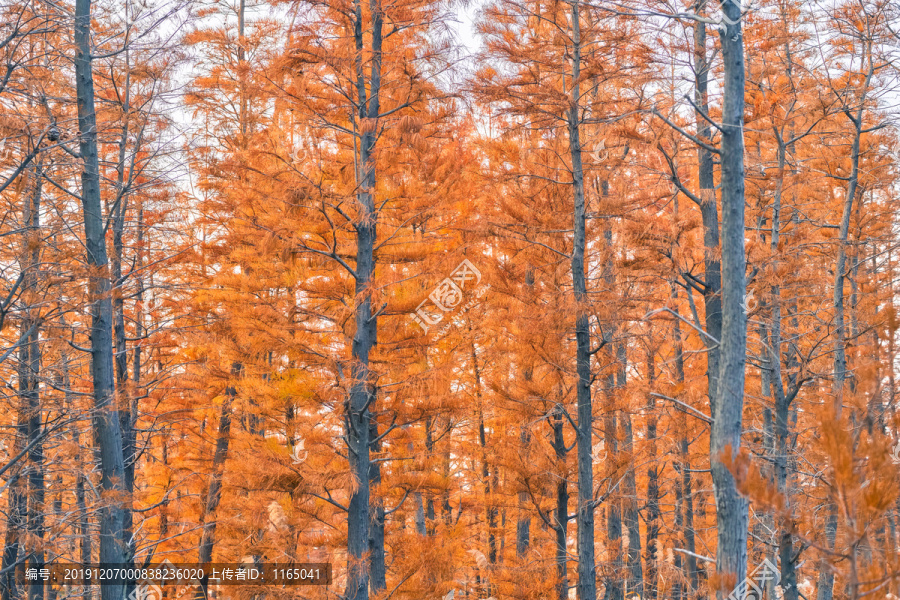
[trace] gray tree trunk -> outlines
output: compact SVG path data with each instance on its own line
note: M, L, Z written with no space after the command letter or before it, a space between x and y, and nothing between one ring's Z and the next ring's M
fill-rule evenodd
M232 407L238 392L231 381L226 390L226 397L222 405L220 413L215 447L212 464L212 471L207 489L205 502L201 519L202 529L200 544L198 552L198 564L206 564L212 562L217 524L217 518L216 514L220 501L225 464L228 454L232 416ZM242 365L238 363L233 363L231 372L233 377L238 377L242 371ZM204 578L201 582L201 592L203 597L208 597L208 578Z
M518 494L518 517L516 525L516 553L517 557L522 558L527 554L530 544L530 539L531 517L527 505L528 496L526 491L520 491ZM527 428L523 426L520 430L520 444L527 457L527 450L530 443L530 436Z
M370 570L370 585L372 595L377 595L386 589L385 524L385 511L383 499L379 497L374 497L372 503L373 511L369 534L369 544L371 549ZM380 463L372 462L370 470L370 485L375 488L381 484L381 472ZM370 418L370 437L373 441L371 449L378 454L381 448L380 442L374 442L378 437L378 425L376 419Z
M704 280L703 293L705 308L706 331L713 339L720 340L722 332L721 266L719 255L720 240L718 210L714 186L714 169L712 153L702 146L698 146L698 179L701 216L704 234ZM704 116L709 116L708 97L708 84L710 68L706 50L707 36L705 23L694 22L694 49L695 103L698 108L695 112L697 134L703 141L712 138L711 126ZM718 345L704 336L707 347L707 369L708 395L712 411L717 391L720 349ZM698 15L704 12L706 0L699 0L694 6Z
M572 2L571 25L572 30L570 107L567 116L570 155L572 167L574 210L574 237L571 264L575 300L578 305L575 325L576 343L577 454L578 487L577 522L578 583L577 588L579 600L596 600L596 569L594 543L594 507L593 489L592 428L593 420L591 396L590 333L585 266L586 231L584 179L580 133L581 114L580 103L581 38L580 27L580 0Z
M561 406L553 410L553 445L560 475L556 491L556 513L552 525L555 535L557 582L557 600L567 600L569 586L567 568L568 554L567 547L569 514L568 509L569 496L568 491L568 482L564 476L566 457L568 453L563 434L563 416Z
M82 203L88 264L90 268L89 285L91 305L91 371L93 384L95 437L100 451L101 487L105 503L99 509L100 533L100 563L126 563L127 551L127 540L123 539L124 525L124 512L121 499L126 494L122 439L118 411L115 405L112 334L112 311L109 272L105 240L105 228L101 202L96 120L90 39L91 21L91 0L76 0L74 28L76 89L80 153L83 161L82 182ZM101 587L102 600L122 600L123 586L113 583Z
M22 330L28 334L20 347L19 372L19 393L27 414L28 472L27 531L28 566L39 570L43 568L45 555L43 550L45 501L44 452L41 432L42 428L42 416L39 392L39 378L41 366L41 348L39 342L39 329L38 316L32 306L24 306L23 311ZM37 293L40 259L40 209L43 175L42 162L39 158L30 169L34 187L27 196L26 205L23 211L25 231L21 264L23 272L23 292ZM34 581L28 587L28 600L43 599L43 582Z
M730 575L735 583L742 582L747 572L748 502L739 493L734 479L722 460L724 454L734 458L738 455L741 440L745 374L747 317L744 307L746 288L745 278L744 191L744 147L743 128L745 76L741 6L729 0L723 0L720 5L726 19L721 26L720 37L724 67L721 156L722 222L722 292L723 319L720 352L720 368L714 405L714 418L710 439L710 461L717 511L717 570L720 575ZM716 594L720 600L732 591L719 587Z
M375 127L366 127L361 135L359 150L359 163L362 175L357 194L358 221L356 226L355 311L356 332L352 342L351 391L345 419L345 425L350 471L358 484L351 494L348 506L348 573L345 600L368 600L369 578L370 477L370 403L373 399L373 386L370 373L369 355L377 340L377 316L373 314L369 287L374 274L374 252L377 217L374 195L376 176L374 156L377 132ZM377 121L380 115L381 56L383 15L380 0L370 0L369 6L372 22L369 35L364 38L363 13L360 0L354 0L354 37L356 49L356 72L357 110L359 119ZM370 52L373 60L367 82L361 58ZM371 43L368 53L364 47L366 37Z
M648 398L647 413L647 430L646 437L648 450L647 493L646 520L645 571L644 586L647 600L657 600L658 590L658 541L660 529L659 481L657 466L658 453L657 440L657 429L658 421L656 413L655 399L651 394ZM654 352L652 347L653 341L651 331L647 360L647 374L650 391L655 391L655 365Z
M692 477L688 438L689 434L686 415L682 413L678 416L679 439L678 446L680 455L677 464L681 479L680 483L682 524L680 531L683 539L683 549L687 551L682 560L687 584L684 590L686 597L692 597L699 589L697 560L694 555L696 551L694 528ZM685 383L685 371L683 342L680 323L680 319L675 319L673 325L673 332L675 356L675 381L683 387ZM678 298L678 290L673 283L670 289L674 298Z

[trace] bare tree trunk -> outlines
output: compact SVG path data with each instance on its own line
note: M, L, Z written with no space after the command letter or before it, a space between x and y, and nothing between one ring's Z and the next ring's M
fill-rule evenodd
M737 583L745 579L747 564L748 501L739 494L734 477L722 461L724 457L737 458L741 439L746 357L747 319L744 304L746 290L745 275L744 194L744 152L743 127L745 76L741 6L728 0L723 0L720 5L725 17L720 33L724 70L721 156L722 226L723 321L720 342L720 368L714 405L714 418L710 439L710 461L717 511L717 572L727 581ZM716 594L720 600L731 592L720 585Z
M680 456L677 465L681 479L680 483L682 524L681 532L683 539L684 548L687 552L682 560L686 576L687 586L684 592L687 597L692 597L699 590L698 575L694 530L691 463L690 461L687 418L684 413L680 413L678 417L679 439L678 444ZM685 377L684 354L680 320L675 319L673 323L673 332L675 356L675 380L682 388L685 383ZM678 297L678 291L673 283L670 289L674 299Z
M357 194L358 222L356 226L356 263L355 278L356 332L352 342L351 390L345 421L345 432L348 443L348 455L350 470L358 484L351 494L348 507L348 573L345 600L368 600L369 580L368 556L370 551L369 530L371 517L369 476L370 468L370 403L373 399L373 387L370 374L369 356L377 337L377 315L373 314L370 287L374 272L374 254L377 215L374 196L376 177L374 155L377 131L374 125L362 133L359 149L359 163L362 177ZM370 0L369 10L372 22L368 38L371 44L370 52L364 49L363 18L361 0L354 0L354 37L356 48L356 82L358 119L374 124L380 116L382 22L382 8L379 0ZM370 73L367 82L362 63L363 54L370 54L372 58Z
M648 415L646 436L648 449L647 494L646 521L645 568L645 577L644 584L647 600L657 600L658 590L658 541L660 529L659 483L657 464L658 457L657 436L657 428L658 422L654 397L651 394L648 398L647 415ZM652 393L655 387L655 364L652 334L651 330L647 361L647 368L649 387Z
M714 167L712 153L702 146L698 146L698 179L701 216L704 234L704 284L702 292L704 296L706 331L715 340L721 339L722 327L721 265L719 255L720 240L718 210L714 186ZM698 137L707 141L712 137L710 123L704 118L709 116L708 97L708 84L710 68L706 48L707 39L706 24L698 21L694 23L694 51L695 103L698 108L694 113ZM719 373L720 346L704 336L707 347L707 369L708 395L711 407L716 396ZM699 0L695 5L696 14L703 14L707 0Z
M580 101L581 38L580 27L580 0L575 0L572 4L571 20L572 34L570 107L567 114L570 153L572 165L574 208L574 238L571 262L575 300L578 306L575 325L576 343L576 389L578 426L577 439L578 501L577 511L578 595L579 600L596 600L596 569L594 543L594 508L593 488L592 429L593 419L591 398L590 331L585 266L586 227L585 210L584 177L580 131L581 116Z
M18 562L21 544L25 536L25 529L27 510L27 496L26 481L22 476L22 469L20 465L14 469L9 482L9 486L7 527L4 543L4 551L2 561L2 568L7 570L2 576L0 591L0 599L5 600L11 600L19 597L14 566ZM17 455L24 449L27 437L27 414L21 405L16 428L17 432L13 452Z
M112 311L109 272L104 234L105 230L100 191L99 164L90 39L91 17L91 0L76 0L75 11L74 40L76 48L75 66L80 152L83 161L82 182L82 202L88 265L90 269L89 285L91 302L91 366L94 400L94 423L95 435L100 451L101 485L104 501L99 511L100 529L100 562L121 564L126 562L127 542L123 537L124 527L124 512L121 499L126 493L123 453L123 443L115 397L112 346ZM101 587L102 600L120 600L123 593L121 584L112 583Z
M75 493L77 514L76 529L80 546L80 560L83 565L92 564L92 538L90 528L90 517L88 512L85 491L86 473L90 471L85 465L80 444L80 435L77 423L73 430L73 442L78 451L76 458L76 472ZM74 396L71 385L68 353L63 349L61 357L62 383L65 395L65 401L67 409L74 407ZM91 585L83 585L82 600L92 600Z
M124 304L122 289L124 283L122 273L124 227L129 199L125 177L125 161L129 134L131 65L129 47L125 48L125 79L123 85L122 117L123 123L119 143L116 194L113 204L109 209L112 233L113 249L111 260L114 360L120 427L122 432L125 496L123 500L123 539L127 542L126 567L132 567L136 545L133 535L134 528L132 511L135 477L136 439L135 427L136 407L132 407L128 373ZM125 597L130 596L135 588L134 582L128 581L125 587Z
M26 532L27 538L28 566L39 570L43 568L45 556L43 551L45 499L44 463L42 435L42 415L39 391L39 378L41 366L41 350L39 342L39 326L38 317L32 306L25 306L23 312L22 328L27 334L20 348L19 371L19 391L22 404L27 415L28 471L28 490ZM38 159L31 170L33 188L27 196L23 212L25 232L21 265L23 272L23 291L37 294L40 259L40 207L43 177L42 162ZM43 598L43 582L34 581L28 587L28 600Z
M217 524L216 512L220 503L225 464L228 454L232 414L232 408L237 392L233 382L226 389L226 397L222 405L219 418L215 451L213 456L211 477L207 489L206 499L201 521L203 526L198 554L198 564L206 564L212 562ZM231 372L233 377L239 377L242 371L242 365L238 363L233 363ZM208 579L204 578L201 583L203 597L207 597L208 587Z
M517 557L522 558L527 554L530 544L530 534L531 516L527 506L528 495L525 491L518 492L518 517L516 527L516 553ZM520 430L520 444L527 456L527 449L530 443L530 436L526 427L522 426ZM530 379L530 373L526 373L526 379Z
M372 594L377 595L386 589L385 536L385 511L383 499L379 496L373 497L372 506L373 512L369 535L369 542L371 550L370 569L370 585ZM373 452L378 453L381 448L380 442L376 442L378 435L378 425L375 418L370 418L370 439L373 440L371 447ZM381 472L380 463L372 462L370 469L370 485L377 489L381 482Z
M557 600L567 600L569 586L567 568L568 553L567 548L567 529L569 517L568 508L569 495L568 490L568 482L564 476L566 457L568 452L563 435L563 416L561 407L556 407L553 412L553 444L559 472L559 478L556 491L556 515L552 524L555 535L557 581Z
M521 559L527 554L530 544L530 534L531 514L527 507L528 495L526 491L523 490L518 493L518 516L516 528L516 556ZM530 443L530 435L527 428L524 424L520 429L520 442L523 453L528 457L528 450ZM531 366L527 366L524 370L523 377L527 386L533 379L533 372ZM534 281L533 271L529 268L526 277L526 283L532 288Z
M627 533L628 549L626 557L627 584L625 592L627 596L637 595L643 598L644 592L641 558L641 542L636 477L634 466L634 440L631 414L626 410L621 410L621 423L623 431L623 443L622 448L629 466L623 478L622 519ZM624 342L619 340L616 344L617 371L616 382L616 387L621 390L627 385L627 350Z

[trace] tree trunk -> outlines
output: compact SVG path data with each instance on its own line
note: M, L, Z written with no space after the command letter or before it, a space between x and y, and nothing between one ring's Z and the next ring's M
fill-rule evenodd
M687 597L692 597L699 590L697 561L695 556L696 548L694 529L691 464L689 448L687 416L682 411L677 418L679 433L679 439L678 446L680 455L677 464L681 479L680 483L682 524L681 531L684 545L683 549L687 551L682 559L687 585L684 591ZM680 320L676 318L673 324L673 332L675 356L675 381L682 389L685 384L685 375L684 354ZM678 290L672 283L671 290L674 299L678 299Z
M554 418L552 422L554 436L553 442L559 475L556 492L556 512L553 524L555 539L557 579L557 600L568 600L568 585L567 562L568 558L567 545L567 529L569 517L568 508L568 483L565 476L567 449L563 434L563 416L561 407L556 407L553 412Z
M570 107L567 114L570 154L572 165L574 212L574 236L571 263L574 293L577 306L575 322L576 345L577 453L578 487L577 524L578 583L577 587L579 600L596 600L596 569L594 543L594 518L592 436L593 415L591 398L590 333L585 266L586 229L584 179L580 133L580 81L581 53L580 22L580 0L572 2L571 16L572 38Z
M348 457L350 470L357 483L351 494L348 507L348 572L345 600L368 600L369 578L368 557L369 553L370 499L369 473L370 469L370 402L374 400L370 371L370 353L377 341L377 316L373 314L370 287L374 272L374 252L377 216L374 196L376 180L374 154L377 131L375 125L380 115L382 12L380 0L370 0L371 30L368 37L372 46L367 53L364 47L362 0L354 0L354 37L356 49L356 84L358 117L361 123L371 124L364 128L359 145L359 162L361 174L357 196L358 221L356 225L355 316L356 330L352 343L351 390L345 421L345 432L348 443ZM371 54L372 60L368 83L365 76L362 62L364 54Z
M5 600L11 600L19 598L15 567L19 559L20 547L25 536L25 532L27 509L27 481L23 476L21 464L13 467L8 486L9 486L7 521L2 567L5 571L0 582L0 599ZM28 435L28 423L27 406L20 402L19 413L17 417L16 434L11 456L17 455L25 448Z
M28 490L26 530L27 534L26 550L28 554L28 566L39 570L44 567L43 539L44 535L45 492L43 444L41 435L42 425L42 416L39 392L39 377L41 366L41 348L39 342L39 328L38 317L32 306L25 306L21 328L27 335L20 346L19 373L19 386L20 400L27 414L28 472ZM30 294L36 299L40 258L40 207L43 175L42 164L39 159L32 170L33 188L27 196L23 212L24 222L26 227L21 265L23 270L23 293ZM35 581L28 586L28 600L43 598L44 587L43 582Z
M85 461L83 460L79 429L76 425L73 429L73 444L78 450L76 458L76 471L75 494L77 514L76 529L80 546L80 559L82 564L87 565L92 564L92 538L90 528L90 517L87 506L85 490L86 474L91 470L86 468ZM70 409L74 408L74 396L71 385L68 354L64 349L61 353L62 384L64 389L66 408ZM92 600L91 585L83 585L82 600Z
M124 304L122 285L123 238L128 199L125 178L125 162L129 131L130 101L130 52L126 46L125 55L125 75L122 106L123 122L119 143L116 194L113 204L109 210L112 233L113 249L111 261L114 357L118 408L123 448L124 480L126 495L123 499L123 539L127 541L126 567L132 567L136 544L133 538L133 500L135 477L136 440L135 428L136 408L132 409L128 372ZM134 582L127 582L125 592L127 598L135 590Z
M100 531L100 562L121 564L126 562L127 548L124 536L124 513L121 499L126 493L123 453L123 443L118 412L115 405L112 345L112 311L109 273L104 232L105 231L100 192L99 165L90 39L91 17L91 0L76 0L75 11L74 40L76 48L75 70L80 153L83 161L82 182L82 202L88 265L90 269L89 285L91 305L91 371L93 384L95 437L100 450L101 488L105 503L99 508ZM123 593L122 585L114 583L100 587L103 600L120 600Z
M722 225L723 322L720 349L720 368L714 405L714 418L710 439L710 461L717 511L717 572L724 577L723 583L737 584L745 578L747 565L748 501L738 493L735 481L722 458L737 458L740 448L745 375L747 317L745 309L744 160L743 122L745 77L741 6L728 0L723 0L720 5L725 17L720 33L724 70L721 155ZM720 599L728 595L731 589L720 585L716 593Z
M516 525L516 556L521 559L527 554L530 544L530 533L531 517L530 512L527 507L528 496L526 491L520 491L518 494L518 517ZM527 457L528 448L530 441L530 436L527 428L523 426L520 430L520 444ZM526 373L526 379L530 379L530 373Z
M651 394L648 398L647 413L648 417L646 435L648 452L646 527L645 562L645 575L644 586L647 600L657 600L658 590L658 541L660 529L659 483L657 465L658 456L657 439L657 428L658 422L654 397ZM647 376L651 393L655 388L655 366L652 333L651 331L647 360Z
M232 381L226 390L226 396L221 408L218 426L216 445L213 457L211 478L207 488L206 499L201 521L202 525L202 531L198 555L198 561L200 565L212 562L213 553L217 523L216 514L221 498L221 494L225 463L227 459L229 446L232 415L232 406L237 395L236 387ZM235 362L232 366L232 376L236 378L242 373L242 365ZM208 579L204 578L201 583L203 597L208 597Z
M385 538L385 512L383 499L380 494L373 497L372 504L373 513L369 534L369 544L371 549L370 570L370 581L371 593L376 596L386 589ZM370 484L373 489L377 490L381 483L381 472L380 463L372 461L370 469ZM377 454L381 448L380 442L375 442L378 436L378 423L373 417L370 421L370 437L372 441L372 451Z
M719 245L720 241L718 211L714 186L714 167L712 153L702 146L698 146L698 179L701 216L704 234L704 285L703 290L706 328L708 335L717 340L721 340L722 326L721 265L719 255ZM706 48L707 38L705 23L694 22L694 47L695 103L698 108L695 112L697 135L706 142L712 137L710 125L703 115L709 116L708 95L709 65ZM703 335L707 350L707 370L708 396L712 411L718 388L720 346ZM695 5L696 14L703 14L707 0L699 0Z

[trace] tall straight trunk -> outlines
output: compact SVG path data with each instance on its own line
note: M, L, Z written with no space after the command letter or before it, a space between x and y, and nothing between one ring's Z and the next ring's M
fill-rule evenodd
M222 483L224 476L224 469L228 454L232 416L232 406L237 395L236 387L232 381L226 390L226 397L222 405L220 413L215 447L212 464L212 471L207 489L206 498L202 518L202 530L198 556L199 564L206 564L212 562L217 524L216 514L221 498ZM231 372L233 377L238 377L242 372L242 365L238 363L233 363ZM208 598L208 578L204 578L201 582L201 595Z
M698 146L698 179L701 217L704 235L704 282L703 293L705 308L705 320L707 333L715 340L721 340L722 326L721 265L719 255L719 221L714 182L714 167L712 153L702 146ZM704 140L712 138L711 126L704 116L709 116L708 95L708 85L710 68L706 47L707 42L706 23L694 22L694 49L695 103L698 108L695 112L697 135ZM716 396L719 373L720 347L704 335L707 348L707 371L708 395L711 407ZM699 0L695 5L696 14L703 14L707 0Z
M380 0L369 0L369 10L372 22L369 35L364 38L363 15L361 0L354 0L354 26L357 107L359 122L370 124L363 128L359 146L359 162L361 173L357 195L355 294L355 313L356 331L352 343L351 387L345 425L350 470L356 482L348 504L348 535L347 539L348 573L345 600L368 600L369 578L368 557L369 553L370 501L369 471L370 467L370 403L373 399L373 386L370 373L370 353L377 340L377 316L373 314L370 287L375 269L374 256L377 215L374 198L376 179L374 155L377 129L374 125L380 116L381 56L383 18ZM362 61L363 54L371 54L371 66L367 82ZM367 37L371 45L367 52L364 46Z
M680 413L678 417L679 438L678 442L679 458L677 465L680 472L680 480L682 526L680 530L684 545L683 549L687 551L683 559L683 563L687 584L685 591L686 597L692 597L699 589L696 554L696 545L694 533L693 502L693 489L689 447L687 418L684 413ZM685 383L685 370L682 334L679 319L675 319L673 325L673 332L675 356L675 379L677 384L683 388ZM671 289L673 298L677 299L678 291L673 282Z
M373 498L372 505L373 514L369 532L369 544L371 549L370 568L370 585L372 594L377 595L386 589L385 536L385 512L383 499L380 494ZM381 483L381 472L380 463L372 462L370 469L370 485L377 490ZM372 446L373 452L378 453L381 448L380 442L376 442L378 435L378 423L373 417L370 421L370 437L373 441Z
M39 342L39 325L36 312L32 306L25 306L21 329L28 334L20 347L19 372L19 387L20 399L27 415L28 469L28 491L26 528L27 538L28 566L39 570L43 568L45 556L43 552L45 497L43 442L41 437L42 419L39 391L39 378L41 366L41 348ZM22 261L24 293L37 294L38 272L40 261L40 207L43 176L42 163L39 159L32 170L33 188L27 196L23 212L25 228ZM35 581L28 586L28 600L43 598L43 583Z
M444 482L451 480L451 442L450 438L452 431L452 422L448 419L447 429L445 434L447 438L444 443L441 454L442 472ZM453 524L452 506L450 502L450 488L448 485L442 492L441 505L442 518L446 526ZM462 510L462 503L459 504L458 515Z
M741 439L746 357L747 317L744 307L745 292L744 177L744 139L743 128L745 76L741 6L729 0L723 0L720 5L726 19L719 30L724 67L721 156L722 222L722 294L723 317L720 351L720 368L714 405L714 417L710 439L710 461L717 511L717 572L727 581L736 584L745 578L747 565L748 501L738 492L734 478L722 459L738 457ZM728 595L731 590L720 585L716 595L720 599Z
M482 387L481 374L474 342L471 347L471 356L473 363L477 406L479 443L481 450L481 473L485 503L485 514L488 531L488 561L491 568L497 563L497 508L492 497L493 491L490 464L489 465L484 413L484 401ZM487 597L493 595L488 585Z
M643 597L643 577L641 561L641 542L637 490L633 456L634 452L634 439L631 413L622 409L620 420L623 434L622 439L622 449L630 465L623 478L623 495L621 499L622 519L627 535L628 549L625 561L627 575L625 592L627 596L637 595ZM617 368L616 379L616 389L623 390L627 383L627 350L624 342L618 341L615 346ZM612 254L611 230L608 230L607 242L610 248L610 258ZM612 267L612 261L610 260L610 272Z
M701 217L703 228L704 250L704 278L702 290L704 301L706 330L709 336L702 336L707 349L707 393L711 415L715 416L715 400L718 395L721 348L714 340L721 340L723 324L722 305L722 268L720 250L720 236L718 206L715 192L713 155L708 149L698 145L698 181ZM706 24L698 21L694 25L694 34L695 112L695 123L698 136L704 140L711 140L713 132L709 123L704 116L709 116L708 90L710 70L710 61L708 57ZM694 7L697 14L705 14L708 0L697 0ZM698 490L698 517L704 509L703 491ZM705 570L697 572L699 590L706 587L699 582L705 579ZM687 493L686 497L693 505L693 493ZM692 563L696 568L696 559Z
M644 584L641 560L641 544L639 514L635 469L631 467L627 472L623 481L624 490L623 519L628 536L628 550L626 558L626 566L628 573L627 595L637 595L644 598ZM631 414L623 411L622 420L624 432L623 449L631 464L634 465L634 446Z
M570 107L567 114L574 208L574 235L571 265L574 292L577 309L575 320L576 348L577 449L578 495L577 513L578 595L579 600L596 600L596 569L594 543L594 518L592 436L593 415L591 398L590 333L585 265L586 227L584 180L580 134L580 78L581 56L580 1L572 2L571 23L572 30Z
M553 412L553 443L559 476L556 492L556 511L552 526L555 536L557 583L557 600L567 600L569 586L567 568L568 554L567 547L569 514L568 509L569 494L568 489L568 483L564 475L566 471L565 465L568 452L563 435L563 416L561 407L556 407Z
M109 208L113 246L111 261L114 357L118 409L122 434L125 495L123 499L123 538L128 544L126 557L127 567L132 567L136 544L133 535L133 500L135 477L136 437L135 427L136 407L132 407L128 373L124 303L122 288L124 282L122 277L123 239L128 200L125 177L125 162L129 131L130 103L130 51L127 46L124 53L126 71L123 86L123 123L119 141L116 194L113 205ZM127 598L135 589L135 582L127 582L125 592Z
M604 595L604 600L621 600L625 597L622 582L622 518L621 495L613 493L605 502L606 516L606 548L609 571L604 577L605 590ZM615 404L615 376L612 372L603 377L603 390L606 401L606 414L604 418L604 447L608 457L618 456L617 416L613 408Z
M434 494L429 493L427 498L425 510L425 515L428 525L425 532L431 535L435 535L435 519L436 519ZM430 417L426 419L426 434L425 438L427 455L429 459L433 459L434 455L434 436L433 432L434 420Z
M660 529L659 481L657 466L658 455L657 438L657 429L658 421L654 396L650 395L648 399L647 412L647 431L646 436L648 451L646 524L645 563L645 574L644 585L647 600L657 600L658 588L658 541ZM647 360L647 368L649 387L652 392L655 387L655 369L654 352L652 348L652 331L651 334Z
M101 488L103 503L99 510L100 532L100 563L126 563L128 541L124 539L124 512L121 499L126 495L123 443L118 412L115 402L112 335L112 311L109 272L104 233L105 229L101 203L96 118L90 41L91 15L91 0L75 0L74 42L76 47L75 70L80 153L83 163L82 180L82 203L88 264L90 268L89 285L91 307L91 368L94 402L93 420L96 440L100 451ZM122 585L113 583L101 587L102 600L120 600L123 593Z
M621 600L624 596L623 576L622 535L623 524L622 517L622 494L613 492L606 501L606 533L607 559L610 567L604 578L605 589L604 596L605 600ZM619 419L617 414L616 397L616 386L624 386L624 356L620 356L620 348L625 349L620 344L614 343L615 333L609 329L604 336L603 342L610 349L606 354L607 361L617 366L616 372L611 371L602 379L605 404L604 429L604 440L607 456L618 457L619 445L617 430ZM608 225L603 232L607 253L604 266L603 277L607 290L615 289L612 230ZM608 179L601 182L601 192L604 198L608 196L609 186Z
M137 249L135 256L137 274L136 279L137 288L135 298L136 305L135 312L135 342L133 353L132 378L135 394L137 394L141 383L143 339L145 334L143 304L144 284L143 275L144 216L142 203L138 202L137 231Z
M530 544L531 515L527 505L528 496L526 491L520 491L517 498L518 504L518 516L516 526L516 556L521 559L527 554ZM527 456L527 449L530 442L530 436L526 427L522 426L520 430L520 443Z
M80 433L77 425L73 430L73 444L78 450L76 456L76 471L75 494L77 517L75 524L80 547L80 559L82 564L87 565L92 563L92 538L90 528L90 517L87 506L85 489L86 475L90 470L86 468L80 443ZM69 362L69 355L64 349L61 354L62 383L64 391L66 408L70 409L74 407L74 395L71 385ZM82 600L92 600L91 585L85 585L82 589Z
M675 572L675 576L672 587L672 600L680 600L688 596L685 592L684 586L682 582L684 578L682 577L683 567L683 556L681 552L673 552L673 563ZM684 528L682 482L681 478L676 477L673 484L675 499L675 507L674 524L675 532L682 533Z
M530 533L531 517L529 508L527 507L528 493L523 490L518 493L518 515L516 527L516 556L521 559L527 554L530 543ZM527 456L531 437L526 426L522 425L520 429L520 443L523 453ZM531 366L526 366L523 375L527 387L533 379L533 371ZM534 277L533 271L530 267L526 275L526 284L533 290Z
M850 159L851 163L851 170L849 175L838 236L838 251L834 271L833 308L835 313L833 375L833 413L836 420L840 419L843 405L844 385L847 377L845 308L844 303L844 287L846 276L847 249L850 222L858 186L859 174L860 145L863 126L863 117L868 91L875 68L869 47L868 70L863 86L863 93L855 110L847 109L845 113L849 118L854 128ZM833 596L834 574L826 555L820 560L817 600L831 600ZM834 550L838 525L837 507L832 499L829 503L829 511L825 526L826 543L829 550Z
M2 568L6 570L0 580L0 599L5 600L11 600L19 597L16 575L14 567L19 559L20 548L25 537L25 530L27 510L27 482L22 473L21 465L14 467L8 484L9 488L6 531L2 561ZM12 450L13 455L17 455L25 448L28 430L28 421L26 408L25 404L20 404L17 420L15 443Z
M113 253L111 259L111 272L114 289L112 298L114 321L114 344L115 350L114 361L117 385L120 396L119 406L124 448L126 481L129 491L133 491L134 477L134 469L133 458L135 447L133 436L133 426L128 394L128 369L124 307L124 301L121 290L122 281L123 237L128 196L121 196L111 209L111 227L113 236ZM120 161L124 159L127 130L126 124L120 149ZM125 522L129 528L132 517L130 510L126 508ZM122 175L120 171L119 187L123 185L121 181Z

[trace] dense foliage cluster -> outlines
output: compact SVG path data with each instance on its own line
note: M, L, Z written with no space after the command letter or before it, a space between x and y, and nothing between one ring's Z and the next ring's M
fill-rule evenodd
M51 563L331 562L330 586L225 587L206 580L192 593L225 598L686 600L741 597L748 575L764 598L785 600L895 598L900 594L900 426L897 389L898 168L896 103L900 89L900 9L889 0L721 0L489 0L471 7L441 0L45 0L1 0L0 28L0 599L150 598L139 585L82 587L23 582L15 573ZM778 575L753 579L767 560ZM456 21L475 14L473 31Z

